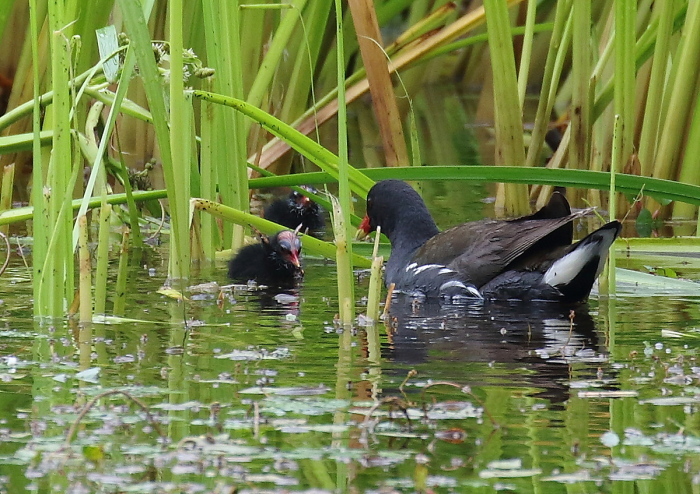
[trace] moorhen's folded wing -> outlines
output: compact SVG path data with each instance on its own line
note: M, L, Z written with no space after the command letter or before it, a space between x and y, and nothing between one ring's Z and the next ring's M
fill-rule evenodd
M580 212L559 218L549 219L521 219L509 221L487 220L461 224L437 234L424 243L415 253L412 259L420 264L441 264L458 272L464 280L479 287L502 272L523 255L530 255L540 250L551 251L563 246L572 244L572 233L571 222L584 213Z

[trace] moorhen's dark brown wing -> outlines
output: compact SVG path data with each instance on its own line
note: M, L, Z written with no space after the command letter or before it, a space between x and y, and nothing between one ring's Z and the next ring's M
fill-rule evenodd
M528 256L535 255L540 249L555 250L572 242L571 222L586 213L583 211L558 218L546 219L530 219L530 217L508 221L486 220L462 224L441 232L430 239L413 255L413 260L421 264L441 264L458 272L462 279L479 287L498 275L524 254Z

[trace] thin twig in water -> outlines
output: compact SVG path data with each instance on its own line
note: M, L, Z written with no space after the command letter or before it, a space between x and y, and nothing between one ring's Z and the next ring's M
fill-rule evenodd
M18 238L16 240L18 248L18 251L24 263L25 267L25 268L30 269L30 267L28 263L22 247L22 245Z
M406 395L403 388L408 381L410 379L418 375L418 373L415 369L411 369L407 374L405 378L399 387L399 389L404 396L405 397L407 396Z
M10 257L10 253L11 247L9 241L7 237L4 233L0 232L0 235L5 242L7 249L7 254L4 262L1 268L0 269L0 275L2 275L5 271L9 263Z
M636 196L635 197L625 215L620 221L624 223L627 219L629 215L632 211L634 207L637 203L642 201L644 197L644 193L643 193L645 185L644 183Z
M574 326L575 312L574 310L570 310L569 318L570 322L569 332L568 335L567 341L565 342L564 347L568 346L571 340Z
M163 203L164 202L160 199L159 198L158 203L161 209L161 221L158 227L154 233L147 238L147 240L150 240L156 238L162 230L165 223L165 219L166 215L165 210Z
M430 383L423 388L421 394L422 401L425 402L425 393L428 388L436 386L443 385L453 387L472 397L479 405L484 411L487 416L494 426L499 426L499 425L494 418L490 413L483 402L472 392L470 386L461 386L455 383L446 381L438 381Z
M403 412L408 424L410 431L411 427L411 420L408 413L408 408L409 404L400 398L396 397L386 397L381 400L373 405L369 410L363 422L363 426L367 429L369 421L376 410L381 406L385 404L391 405L389 413L389 417L391 420L391 407L395 406Z
M102 393L92 398L82 409L68 431L64 444L64 448L69 447L77 428L81 421L95 404L99 400L107 396L121 394L138 405L145 413L148 420L162 439L165 440L166 438L159 426L145 404L141 401L125 391L117 390L110 390Z
M391 304L391 303L393 292L395 288L395 284L391 283L387 289L387 296L385 302L385 306L384 311L382 316L385 320L388 316Z

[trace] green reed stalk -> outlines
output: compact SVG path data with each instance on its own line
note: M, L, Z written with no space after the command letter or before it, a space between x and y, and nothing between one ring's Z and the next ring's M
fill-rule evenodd
M588 169L591 143L590 138L590 102L589 98L590 86L589 82L591 61L590 36L591 32L591 0L575 0L573 4L572 14L573 20L572 64L573 80L573 90L571 108L571 133L569 151L570 167L576 169Z
M700 185L700 168L697 162L700 151L700 92L698 90L694 104L694 110L691 124L688 133L687 142L679 176L679 181L696 185ZM673 205L673 219L692 218L698 213L698 207L678 202ZM700 230L696 229L696 235L700 235ZM700 213L697 220L700 222Z
M410 166L421 166L422 164L420 147L419 142L418 127L416 122L415 109L411 103L409 111L409 133L410 151L411 161L407 164Z
M30 37L33 65L33 83L34 95L32 107L33 153L33 168L32 175L34 186L31 191L31 195L34 208L32 212L34 245L33 250L33 297L34 301L33 308L34 316L48 315L48 309L45 305L44 298L44 291L40 282L43 276L43 265L47 256L48 234L48 228L47 207L42 188L38 185L44 183L44 170L40 139L41 122L40 81L38 62L39 58L38 49L39 28L37 16L38 0L30 0Z
M501 165L526 166L523 136L522 114L519 103L514 54L510 29L510 22L507 4L498 0L484 0L492 66L496 131L496 164ZM499 184L496 203L497 208L509 215L519 215L529 210L529 196L527 187L510 184Z
M202 197L211 200L216 200L217 193L216 188L216 165L213 158L216 153L215 149L217 145L215 141L216 130L215 123L217 118L215 114L223 109L204 100L201 105L200 118L201 139L200 156L200 172L201 182L200 193ZM203 253L206 259L214 260L216 251L221 248L213 216L207 215L201 219L201 243ZM206 80L205 85L211 86L211 80Z
M235 132L232 141L231 150L229 154L230 161L219 164L220 169L219 176L227 175L229 177L227 182L228 188L226 189L220 185L222 192L222 199L242 211L249 211L248 179L246 163L248 153L246 148L247 128L245 120L241 114L225 112L225 121L234 125ZM224 2L223 9L224 15L223 19L227 19L227 25L223 27L229 35L229 41L226 53L231 57L224 60L224 64L229 65L231 71L228 75L227 85L230 89L232 96L244 97L243 76L244 68L241 55L244 51L242 44L240 11L235 3ZM240 247L244 244L245 230L239 225L235 225L231 234L230 244L232 248ZM226 242L226 229L223 236ZM231 162L238 166L230 166ZM224 142L228 141L225 137Z
M12 12L12 6L15 0L9 0L11 1L0 2L0 4L3 8L0 9L0 39L2 39L3 35L8 23L7 22Z
M31 151L33 147L34 133L22 133L18 134L5 136L0 136L0 155L9 154L25 151ZM53 131L49 130L50 131L41 131L39 134L39 145L42 147L46 147L50 146L53 140Z
M334 224L337 251L336 256L339 308L340 321L344 325L351 325L354 319L355 310L354 287L354 279L352 269L352 244L349 240L352 238L350 217L352 205L349 166L348 162L347 121L345 98L345 64L343 39L342 0L335 0L336 22L338 103L338 173L339 191L338 204L341 220L340 222L334 213L334 223L339 223L338 228Z
M634 132L634 106L636 89L635 84L635 34L636 0L617 0L615 4L615 71L614 76L615 112L620 118L620 153L617 172L621 172L628 161L632 152ZM616 211L611 208L611 214L615 215Z
M281 120L288 122L296 118L308 108L308 100L309 94L315 99L314 73L323 49L326 30L331 19L328 14L332 10L333 0L315 0L307 4L302 18L302 11L295 11L300 18L301 36L296 36L298 45L294 62L289 78L285 83L285 96L279 114Z
M79 280L80 299L79 322L84 325L92 322L92 300L91 261L90 252L88 246L88 238L87 219L85 215L81 215L77 220L79 232L78 242L80 281Z
M171 162L173 178L178 177L166 186L173 191L173 197L168 203L174 221L171 222L171 240L176 240L171 246L170 269L171 275L176 278L189 278L190 265L188 240L189 226L189 216L187 212L188 201L190 197L190 154L187 146L192 136L188 108L191 102L185 101L183 63L183 0L169 0L170 58L169 101L170 142ZM177 210L175 215L172 210Z
M659 26L658 19L653 19L646 30L640 36L634 48L635 66L640 67L653 53L655 38L655 34ZM614 91L614 78L610 78L604 83L599 83L600 89L595 102L592 116L594 121L598 119L613 99ZM687 4L682 4L677 6L674 17L674 31L678 29L686 17ZM607 48L601 56L601 62L609 57ZM671 78L668 83L672 82L673 78ZM594 75L598 76L601 74L597 73ZM603 80L598 77L599 80Z
M169 113L166 109L161 77L157 68L149 35L139 0L119 0L131 44L134 50L153 119L153 124L161 155L162 167L169 200L172 230L171 232L170 277L181 278L189 273L189 250L187 245L188 221L186 210L188 188L185 182L186 178L181 174L189 172L189 167L174 167L169 122ZM182 92L179 96L173 91L175 97L171 104L176 106L176 114L181 114L184 103ZM180 140L183 122L179 122L171 133ZM176 34L171 32L171 36L180 37L180 47L182 33ZM181 154L177 160L187 160ZM178 73L182 74L181 62ZM170 65L177 65L172 59ZM171 47L171 52L177 50Z
M129 247L130 237L130 232L128 228L124 228L122 236L122 242L121 244L115 289L113 307L113 316L123 316L125 312L126 293L127 287L129 260L129 255L130 251Z
M15 223L32 219L35 213L35 208L31 206L17 208L7 211L0 211L0 225ZM153 191L136 191L133 193L135 201L147 201L161 199L167 197L167 192L164 190L155 190ZM127 203L127 198L126 194L112 194L106 197L109 204L123 204ZM71 200L68 196L68 207L73 211L77 211L81 203L81 199ZM101 198L94 198L90 200L89 208L96 208L101 206ZM34 252L38 246L34 246L33 248Z
M547 131L558 85L565 53L567 53L570 39L566 34L570 33L571 17L571 0L557 1L554 24L545 65L539 101L534 123L530 145L525 166L532 167L539 165L541 152L544 142L544 137Z
M243 88L250 88L257 73L256 69L259 65L267 43L270 39L270 32L278 14L274 14L258 9L252 9L243 6L244 1L228 2L236 6L237 14L240 23L234 32L239 33L240 51L240 67L250 68L242 73L241 83ZM214 65L210 58L209 65L215 67L218 72L221 67ZM207 9L208 0L203 0L203 8ZM230 95L243 98L245 93ZM213 53L207 48L208 54Z
M269 45L246 99L247 104L260 108L264 94L268 89L282 57L284 52L287 48L293 32L296 27L307 0L293 0L292 3L293 8L285 12L282 16L272 41ZM245 126L249 128L249 124Z
M688 9L679 47L674 62L674 76L670 82L670 90L669 104L664 123L660 141L658 145L652 176L660 178L674 179L677 175L676 169L680 153L678 151L681 146L685 128L692 104L697 78L697 68L700 63L700 12L700 2L693 1L688 4Z
M528 76L532 52L532 46L534 31L537 1L535 0L528 0L525 28L519 69L518 74L518 93L521 112L523 107L528 80Z
M101 315L106 314L107 282L107 274L109 262L109 257L110 247L109 243L110 237L110 225L112 206L106 203L106 193L103 193L103 203L100 208L98 238L96 261L94 305L94 313Z
M95 134L94 129L98 126L102 103L95 103L89 114L94 115L87 120L92 123L86 133L88 139L95 150L93 154L85 156L92 164L90 176L86 185L81 206L78 215L85 214L99 176L100 186L103 190L106 184L103 158L106 156L107 147L111 141L110 137L115 127L117 118L121 112L135 63L135 57L133 49L129 48L126 53L117 90L111 103L110 110L102 132L99 144L95 143ZM142 238L138 222L138 209L133 201L132 192L127 170L121 160L121 180L128 198L130 220L134 233L134 243L138 246L142 245ZM74 230L74 245L75 243L75 228ZM101 190L102 195L107 191Z
M48 223L51 233L45 258L34 260L44 264L44 270L38 284L40 292L34 303L41 315L61 316L66 308L66 300L72 299L74 290L73 275L73 257L70 240L71 218L60 212L64 197L70 197L73 188L69 186L71 180L72 144L70 118L70 109L68 44L63 31L65 24L64 5L49 1L49 24L51 32L51 69L54 98L48 120L54 131L53 147L45 180L40 176L34 184L35 189L48 186L49 195L46 199L48 216Z
M14 180L14 172L15 166L13 164L3 167L2 179L2 183L0 191L0 211L10 210L12 206L12 196ZM6 236L7 236L9 229L8 225L0 226L0 232Z
M674 1L658 2L658 17L659 21L654 48L654 52L643 120L643 124L640 138L638 158L641 166L641 175L649 176L653 167L653 160L658 140L661 117L661 109L666 83L666 76L668 64L669 46L673 32L674 6Z
M213 2L202 0L202 7L208 62L216 71L216 76L211 83L213 90L228 97L235 97L240 99L244 97L243 75L243 60L257 49L243 36L244 28L241 23L241 13L238 7L238 2ZM216 195L216 185L222 202L242 211L248 211L249 203L246 162L247 157L246 142L248 126L239 112L222 111L218 109L212 112L211 121L213 131L208 138L212 144L207 158L211 163L213 168L209 175L215 182L203 185L213 201ZM222 244L236 249L243 245L244 229L238 225L224 224ZM249 67L258 61L247 60L245 67ZM245 42L245 51L241 44Z
M622 170L624 163L623 158L624 154L624 143L623 120L617 113L614 117L613 134L612 157L610 172L609 211L609 219L612 221L616 216L617 200L617 189L616 187L617 173ZM607 264L607 287L601 284L601 292L607 288L607 293L614 295L615 293L616 282L615 278L616 272L616 262L614 249L610 251Z

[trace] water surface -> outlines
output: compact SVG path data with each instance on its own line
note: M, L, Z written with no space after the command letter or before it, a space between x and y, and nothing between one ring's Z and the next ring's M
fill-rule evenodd
M203 492L234 485L242 492L412 492L433 490L439 492L568 492L571 481L583 492L611 492L618 483L658 493L671 483L684 493L697 490L699 455L697 330L700 326L700 298L687 296L594 298L586 305L566 307L555 304L494 304L442 307L395 299L385 325L344 329L335 324L334 266L308 259L305 285L280 297L272 292L236 291L217 300L217 294L193 296L184 304L157 293L166 274L160 256L148 255L148 266L134 266L126 316L135 321L93 326L88 344L74 323L38 324L31 319L30 282L25 269L16 265L0 280L3 295L0 370L0 485L6 492ZM69 445L64 440L81 409L95 396L112 389L129 393L104 396L83 416ZM200 281L226 282L220 269L200 272ZM130 397L140 400L153 415L149 418Z

